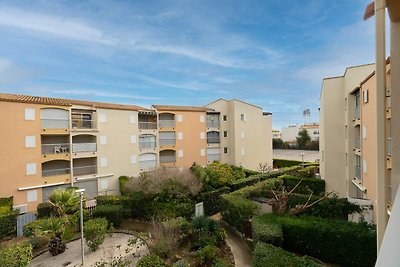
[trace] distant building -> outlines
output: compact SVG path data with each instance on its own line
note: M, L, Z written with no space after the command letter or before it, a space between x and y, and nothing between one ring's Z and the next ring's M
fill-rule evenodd
M272 130L272 138L275 139L281 139L282 137L281 131L277 130Z
M314 123L312 124L302 125L299 127L299 131L304 130L304 129L307 130L309 137L310 135L311 141L315 141L319 140L319 125L318 123Z
M281 139L285 142L293 143L296 142L296 138L297 138L300 131L304 129L306 129L312 141L320 140L319 139L319 124L317 123L312 123L314 124L300 125L293 125L286 127L282 128L281 137Z

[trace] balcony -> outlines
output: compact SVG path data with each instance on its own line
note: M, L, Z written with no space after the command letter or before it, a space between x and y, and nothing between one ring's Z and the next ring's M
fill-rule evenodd
M160 164L176 163L176 152L173 150L162 150L164 151L160 151Z
M64 160L52 160L54 161L49 161L42 163L42 177L47 177L58 176L69 175L70 173L70 161Z
M176 139L174 138L170 138L166 139L166 138L161 139L160 137L160 146L175 146L176 144Z
M88 175L92 175L97 174L97 165L88 165L90 166L85 166L73 167L73 175L75 176Z
M74 143L76 144L72 144L72 152L75 153L95 152L97 151L97 144L95 143Z
M157 114L154 112L145 112L143 111L138 114L138 119L139 129L142 130L156 130L157 128Z
M210 131L212 132L207 132L207 144L218 144L220 143L220 139L219 132L215 131Z
M161 113L163 114L159 114L159 124L160 128L174 128L175 126L175 115L171 113Z
M96 129L96 125L95 120L87 119L72 119L72 129Z
M157 161L155 160L143 160L145 161L140 161L139 163L140 169L146 171L155 169L157 166Z
M149 122L139 121L139 129L146 130L156 130L157 128L157 122Z
M45 130L54 129L65 129L63 130L69 129L69 111L64 109L54 108L43 108L40 110L41 128Z
M56 176L70 174L70 168L58 168L60 169L43 170L42 171L42 177L45 177Z
M69 127L69 120L67 119L46 118L41 118L41 128L46 129L68 129Z
M220 124L219 120L217 121L207 121L207 128L220 128Z
M42 144L41 147L42 155L53 154L60 154L69 153L70 145L69 143L57 143L55 144Z
M220 161L220 154L208 154L207 157L207 161L209 162Z
M147 135L143 135L139 137L139 149L155 149L157 146L156 140L156 136L154 135L150 135L151 134Z
M361 166L356 166L355 169L355 177L360 180L362 180L361 173Z

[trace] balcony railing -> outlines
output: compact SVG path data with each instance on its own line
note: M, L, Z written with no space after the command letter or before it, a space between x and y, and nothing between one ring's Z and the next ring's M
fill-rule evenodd
M70 146L69 143L59 143L55 144L43 144L41 145L42 155L49 154L57 154L68 153L69 151Z
M220 161L220 154L211 154L207 155L207 161L213 161L211 162L216 161Z
M207 128L219 128L220 126L220 122L218 121L207 121Z
M355 177L361 180L362 180L361 173L361 166L356 166L355 169Z
M392 142L391 138L387 138L387 153L388 155L392 155Z
M393 203L394 199L393 200L393 195L392 186L390 185L387 186L387 191L388 201L391 203Z
M91 152L96 152L97 150L97 144L95 143L75 143L73 144L72 145L72 152L74 153Z
M167 127L175 127L175 120L164 120L160 119L159 122L159 124L160 128Z
M56 169L42 170L42 177L46 177L62 175L70 174L70 168L58 168Z
M207 143L211 144L220 143L220 138L218 137L207 137Z
M139 129L157 129L157 123L155 122L143 122L139 121Z
M358 105L355 110L355 119L360 119L360 108Z
M170 139L160 139L160 146L172 146L176 145L176 139L172 139L172 138Z
M149 170L153 169L157 167L157 161L155 160L148 160L144 161L140 161L139 163L140 169L145 170Z
M142 140L140 137L139 142L139 148L142 149L149 149L149 148L151 149L156 148L156 141L154 140Z
M361 140L359 136L356 136L355 139L355 148L356 148L360 149L361 147Z
M97 172L97 166L95 165L91 165L89 166L74 167L73 170L73 175L83 175L96 174Z
M68 129L69 127L69 121L68 119L64 119L46 118L41 118L41 127L47 129Z
M77 129L95 129L96 127L96 122L95 120L85 119L72 119L72 128Z
M160 163L174 163L176 162L176 158L173 154L172 156L160 156Z

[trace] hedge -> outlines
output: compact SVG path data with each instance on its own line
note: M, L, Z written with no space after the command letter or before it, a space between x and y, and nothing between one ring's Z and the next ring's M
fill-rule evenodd
M243 170L246 178L247 177L254 175L260 174L260 172L258 171L247 169L243 168Z
M129 193L125 190L125 186L126 184L131 178L127 176L120 176L119 179L119 185L121 194L124 195L128 194Z
M249 219L258 212L258 206L250 200L243 197L238 196L226 195L221 195L221 216L224 221L228 223L239 231L242 231L242 227L243 221Z
M153 212L149 218L153 216L156 217L164 219L167 218L183 217L188 219L192 217L194 213L195 207L194 203L190 202L181 202L177 201L167 202L155 202L157 201L153 202L151 206Z
M156 255L155 255L150 254L143 257L138 261L136 266L139 267L166 267L168 266L161 258Z
M239 196L246 198L257 197L265 195L272 189L280 188L283 184L283 180L278 178L273 178L275 179L270 179L257 183L253 185L242 188L231 193L230 194L230 195Z
M97 205L95 209L92 212L92 213L93 218L106 218L109 224L109 225L113 224L113 227L118 227L120 226L122 222L122 218L123 208L122 206L106 205Z
M200 194L199 199L199 200L203 202L204 206L204 212L206 216L209 216L217 213L221 211L221 198L220 198L222 194L225 194L230 192L230 188L228 187L223 187L218 189Z
M319 166L317 165L312 165L308 166L298 170L299 176L303 177L314 178L317 173L319 173Z
M97 205L119 206L123 206L123 212L122 214L124 218L128 218L131 217L131 212L132 208L131 205L132 201L130 196L115 196L105 195L103 196L98 196L96 197Z
M11 235L16 235L16 232L17 218L19 214L19 210L12 210L8 212L0 214L0 238L2 238Z
M256 244L255 249L253 255L253 266L256 267L320 267L324 266L317 263L305 257L300 257L292 253L286 251L282 249L269 244L265 244L260 242Z
M300 165L304 163L301 161L292 160L280 159L273 159L273 167L276 168L282 168L289 167L297 165Z
M38 219L43 218L49 217L53 215L54 215L54 208L52 204L48 202L44 202L46 203L39 203L37 209L37 215Z
M3 198L0 198L0 207L8 207L10 211L11 210L13 209L13 197L7 197Z
M19 245L17 244L4 249L0 250L0 266L15 267L24 267L28 266L32 258L32 246L30 245Z
M253 243L255 244L259 242L262 242L267 244L271 244L277 246L281 246L283 240L283 236L282 227L278 222L275 222L271 219L267 225L260 217L256 216L252 221L252 231Z
M279 177L283 180L283 184L286 188L289 191L293 189L300 181L302 181L299 185L295 190L294 193L305 194L310 194L310 189L313 193L313 195L323 195L325 192L325 180L313 178L298 177L289 175L283 175Z
M325 262L336 264L344 267L357 266L363 267L374 266L376 259L376 231L374 227L363 223L354 223L345 221L333 220L311 217L279 216L271 214L266 214L258 217L259 222L267 225L272 222L273 223L277 222L281 224L283 233L283 240L282 247L286 250L304 255L309 255Z

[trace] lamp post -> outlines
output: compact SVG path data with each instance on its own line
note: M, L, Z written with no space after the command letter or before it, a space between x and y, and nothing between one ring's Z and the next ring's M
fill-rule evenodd
M83 238L84 240L83 231L83 193L84 193L86 189L80 189L76 190L80 197L80 220L81 238L81 258L82 266L84 266L84 243Z
M304 166L304 153L301 153L302 163L303 168Z

